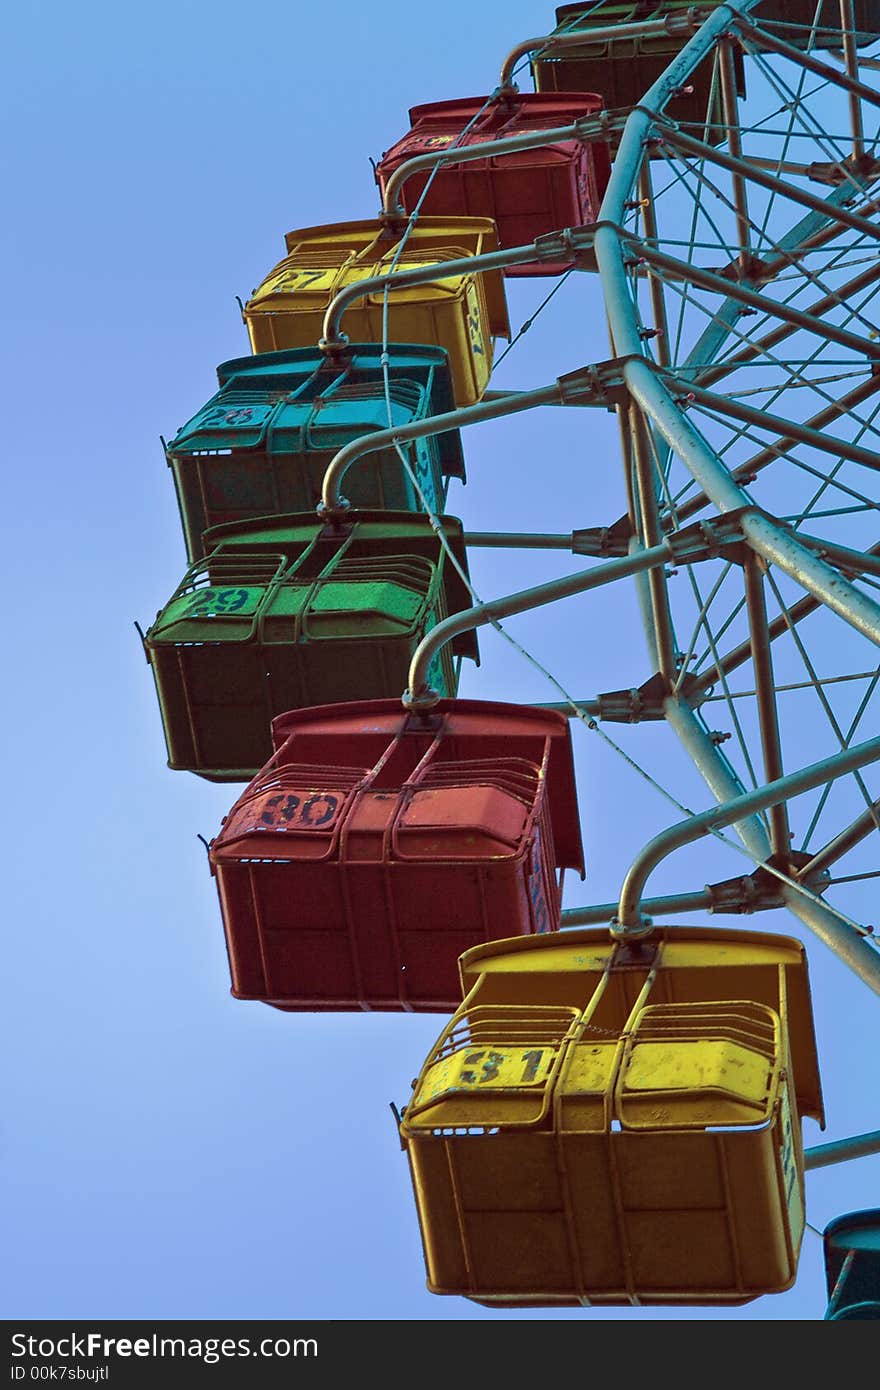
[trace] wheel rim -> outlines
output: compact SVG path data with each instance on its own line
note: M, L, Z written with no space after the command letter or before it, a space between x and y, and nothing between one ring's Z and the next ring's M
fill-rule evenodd
M626 122L594 242L620 376L630 390L628 404L620 406L630 516L615 529L621 551L702 527L717 556L656 570L640 581L650 660L657 673L655 716L669 719L719 801L785 777L803 764L788 752L787 727L806 737L818 763L870 739L880 707L880 574L876 501L880 435L880 228L871 201L878 182L878 108L859 88L875 80L863 52L842 33L836 46L785 56L768 50L775 26L737 31L727 10L710 18ZM866 764L736 825L753 860L770 868L751 883L777 894L878 989L877 956L848 912L847 880L871 871L880 819L875 770ZM705 146L671 120L676 88L709 68L730 132L725 146ZM735 51L746 53L747 97L737 94ZM823 0L821 24L840 26L840 3Z

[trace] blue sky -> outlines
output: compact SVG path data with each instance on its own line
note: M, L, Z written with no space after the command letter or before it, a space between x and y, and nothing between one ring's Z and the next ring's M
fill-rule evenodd
M404 132L412 104L489 92L510 47L553 26L553 11L526 0L483 8L455 0L432 12L393 0L381 7L180 3L133 12L105 3L17 10L8 22L0 97L11 139L4 153L8 213L2 224L6 335L6 667L7 791L4 802L7 979L3 1024L4 1315L8 1318L550 1319L549 1313L499 1312L427 1293L416 1216L389 1102L401 1103L443 1020L435 1016L291 1015L231 998L217 897L199 838L215 834L236 790L168 770L152 680L133 623L147 625L183 575L186 554L162 446L214 391L216 364L249 351L237 306L281 256L290 228L375 216L379 203L369 163ZM473 530L561 530L606 523L621 513L617 432L610 414L545 409L466 432L467 488L453 483L447 508ZM828 1129L804 1125L808 1145L877 1128L877 1071L869 1064L877 1001L846 967L792 918L773 912L752 925L800 936L808 946ZM677 817L598 736L579 725L574 734L588 880L567 884L565 907L614 899L639 844ZM571 601L520 619L510 630L581 697L618 685L620 648L642 642L634 594L617 592L587 606ZM596 277L575 276L503 364L494 386L526 389L609 354ZM808 1229L795 1288L735 1310L577 1310L564 1319L818 1319L826 1304L820 1240ZM482 667L466 672L462 695L528 702L557 698L540 674L491 634L481 638ZM880 1157L809 1173L807 1219L819 1230L841 1212L875 1204ZM690 806L707 805L703 784L659 725L610 732ZM472 579L485 598L577 568L572 556L481 551L471 557ZM652 892L673 892L742 871L742 860L705 843L670 860L651 882ZM508 284L511 323L518 328L546 295L547 281Z

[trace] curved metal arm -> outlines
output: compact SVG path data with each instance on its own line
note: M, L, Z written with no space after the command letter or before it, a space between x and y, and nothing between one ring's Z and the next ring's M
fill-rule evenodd
M323 351L331 351L345 345L348 339L338 331L342 312L354 301L392 285L398 289L456 276L497 269L535 259L541 250L534 242L526 245L473 256L463 257L401 271L394 271L353 282L339 291L326 308L321 338L317 346Z
M585 572L563 577L454 614L437 624L422 640L413 655L409 670L409 686L402 699L406 708L426 709L435 705L439 697L427 684L427 670L436 652L456 635L506 617L565 598L669 562L675 553L671 542L666 541L649 549L596 566Z
M674 850L733 823L754 812L766 809L800 793L834 780L847 773L880 760L880 736L845 750L674 825L653 838L641 851L630 867L621 890L616 923L612 927L613 934L619 938L643 936L650 927L641 916L640 903L647 879L656 866ZM880 994L880 954L849 927L846 934L853 940L839 940L831 945L876 992Z
M601 137L604 131L603 123L588 116L568 125L544 129L502 139L484 141L468 146L452 146L414 157L401 164L390 176L385 186L382 212L382 216L407 215L397 200L398 191L408 179L419 172L447 162L460 162L503 155L562 141L576 139L585 143L593 138Z
M387 447L487 420L498 418L540 405L563 403L563 387L558 381L546 386L491 401L483 401L406 425L379 430L359 437L341 448L328 465L323 481L321 502L317 509L320 517L329 520L345 511L349 504L340 491L343 478L349 467L359 458Z
M514 69L519 59L534 51L549 49L553 50L580 45L633 38L667 35L677 35L688 37L697 32L709 11L692 5L684 14L669 15L664 18L623 25L611 25L593 29L579 30L526 39L512 49L503 62L500 77L500 89L508 91L515 88L512 78Z

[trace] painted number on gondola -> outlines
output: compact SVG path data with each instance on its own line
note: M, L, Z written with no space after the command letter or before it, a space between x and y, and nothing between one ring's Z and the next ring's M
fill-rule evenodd
M470 281L467 286L466 291L467 324L471 350L475 356L485 356L485 342L478 298L474 282Z
M513 1055L488 1049L468 1053L464 1059L464 1069L461 1074L461 1081L463 1085L498 1084L528 1084L536 1080L540 1064L544 1055L544 1049L532 1049ZM521 1073L517 1078L511 1074L521 1066ZM479 1072L472 1069L477 1063L481 1063ZM502 1067L504 1075L502 1080Z
M306 797L294 793L280 794L268 798L264 803L259 819L261 825L275 829L294 828L316 828L327 825L334 817L338 804L338 797L330 793L317 792Z
M476 310L471 310L468 316L468 326L471 344L472 349L475 355L484 355L484 340L479 315Z
M270 419L276 408L276 401L267 404L237 405L225 405L215 406L201 414L197 419L194 426L188 433L197 436L205 432L226 432L231 429L246 428L255 429Z
M510 1050L487 1047L458 1052L437 1064L432 1070L423 1099L428 1099L446 1092L467 1089L516 1087L542 1084L549 1071L554 1057L551 1048L539 1047Z
M263 834L270 835L287 832L330 831L344 813L346 803L346 791L315 791L303 789L297 792L270 791L243 802L230 818L230 826L236 835Z
M223 589L207 588L194 595L186 610L188 616L196 615L207 616L217 614L228 614L240 612L245 606L251 596L251 592L248 588L231 587Z
M259 293L261 297L270 293L287 293L300 292L307 289L329 291L332 287L337 271L333 269L319 269L312 272L287 268L266 280Z
M793 1120L789 1099L787 1082L784 1082L781 1091L780 1115L781 1145L780 1159L785 1187L785 1198L792 1230L798 1236L803 1229L804 1215L798 1166L795 1151L795 1138L793 1130Z
M304 289L311 285L316 283L329 274L326 270L313 272L307 272L301 271L296 273L292 278L301 279L302 283L298 285L298 289Z
M322 289L327 287L333 277L333 272L326 270L319 270L314 272L298 271L289 274L286 281L286 288L301 290L314 286L323 281ZM293 281L300 281L294 287Z

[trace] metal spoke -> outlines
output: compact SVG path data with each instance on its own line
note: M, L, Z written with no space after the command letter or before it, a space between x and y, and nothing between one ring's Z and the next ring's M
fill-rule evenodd
M820 703L841 749L848 747L855 725L848 734L844 734L827 698L823 686L819 683L815 669L795 624L789 622L789 630ZM831 789L830 782L819 798L819 804L804 838L804 849L808 843ZM768 579L781 612L788 624L788 609L772 574L768 572ZM872 799L858 771L852 774L867 805L871 805ZM873 691L873 686L868 693L867 699Z

